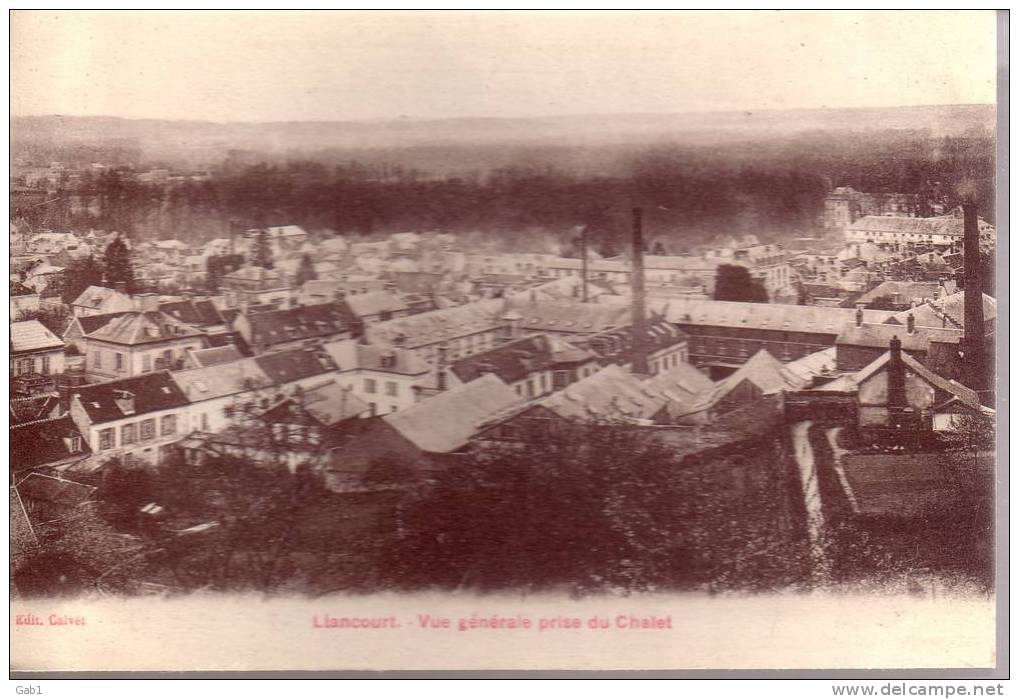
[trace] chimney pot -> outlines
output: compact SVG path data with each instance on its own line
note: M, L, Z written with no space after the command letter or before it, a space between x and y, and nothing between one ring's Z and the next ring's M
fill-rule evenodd
M915 331L915 317L913 313L909 313L907 317L907 330L908 334L912 335Z
M863 323L864 314L862 308L858 306L856 312L855 318L857 327L861 327Z

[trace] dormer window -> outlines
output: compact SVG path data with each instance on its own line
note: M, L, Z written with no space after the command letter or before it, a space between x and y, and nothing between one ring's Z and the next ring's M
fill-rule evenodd
M69 435L64 437L64 443L69 454L76 454L82 452L82 438L78 435Z

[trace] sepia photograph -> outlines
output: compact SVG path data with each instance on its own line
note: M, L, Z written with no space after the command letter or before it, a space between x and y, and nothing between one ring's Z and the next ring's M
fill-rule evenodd
M939 671L987 678L1000 664L1003 584L1007 475L996 437L1008 386L998 368L998 288L1008 289L997 242L1008 238L999 97L1007 87L1007 11L242 10L14 10L9 13L10 673L163 672L699 671L702 678L748 671Z

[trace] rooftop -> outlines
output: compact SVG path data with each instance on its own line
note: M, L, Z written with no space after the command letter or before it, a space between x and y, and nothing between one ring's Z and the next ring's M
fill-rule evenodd
M190 402L197 402L217 398L271 385L272 381L255 360L250 358L242 358L226 363L181 371L172 372L173 379Z
M673 323L795 332L838 335L847 323L854 322L856 310L828 307L720 301L705 299L678 298L666 300L649 299L649 307L663 314L666 319ZM894 314L888 311L864 310L864 322L869 323L882 323Z
M81 438L81 433L69 415L48 419L11 426L9 430L10 448L10 466L12 473L61 463L71 459L88 457L91 452L86 440ZM79 438L76 445L72 443L72 438ZM72 446L78 446L77 451L72 451Z
M189 402L169 371L161 371L108 382L78 387L72 390L93 424L98 424L120 419L124 417L188 406ZM123 400L127 396L131 400Z
M283 384L335 371L338 367L329 354L321 349L310 349L305 348L278 351L264 354L252 358L273 385Z
M10 349L12 353L21 353L64 348L64 342L37 320L10 322Z
M323 347L337 365L339 371L347 371L357 369L374 370L415 376L428 373L431 367L414 351L400 348L389 348L377 345L363 343L354 339L326 343Z

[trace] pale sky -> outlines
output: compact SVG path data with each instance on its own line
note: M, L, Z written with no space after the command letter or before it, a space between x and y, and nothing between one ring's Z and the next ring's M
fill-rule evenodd
M11 110L14 115L60 114L227 121L322 120L523 116L838 107L860 107L995 102L996 20L993 11L843 12L436 12L187 12L15 11L11 18Z

